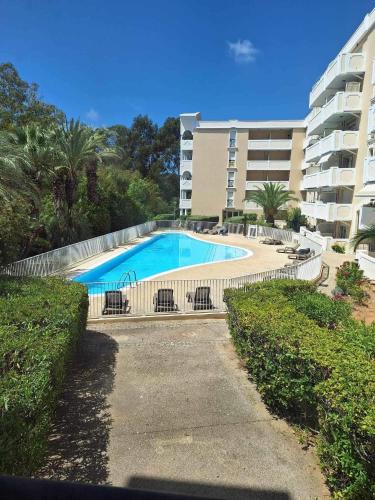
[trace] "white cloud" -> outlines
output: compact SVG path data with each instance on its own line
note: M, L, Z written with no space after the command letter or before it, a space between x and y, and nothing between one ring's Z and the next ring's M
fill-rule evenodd
M234 59L237 63L247 63L254 62L259 51L259 50L255 48L253 44L249 40L245 39L246 40L239 40L236 42L227 42L229 49L229 53Z
M93 108L91 108L86 114L87 119L88 119L93 122L96 122L99 118L99 113Z

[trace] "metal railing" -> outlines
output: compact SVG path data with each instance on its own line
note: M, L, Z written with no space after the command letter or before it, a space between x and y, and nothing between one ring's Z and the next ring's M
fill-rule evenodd
M63 247L15 262L2 269L3 273L16 276L46 276L60 271L74 264L93 256L130 242L152 231L157 227L155 221L151 221L118 231Z

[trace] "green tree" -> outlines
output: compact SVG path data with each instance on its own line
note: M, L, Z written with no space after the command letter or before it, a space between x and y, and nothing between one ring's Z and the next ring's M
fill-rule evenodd
M34 122L46 127L52 124L61 123L64 119L64 114L54 106L43 102L38 96L38 85L34 83L30 84L22 80L14 66L10 63L0 64L0 128L10 128L14 126L22 126Z
M296 201L298 200L293 196L295 192L287 190L279 183L264 183L262 188L257 188L257 191L249 193L245 200L249 201L253 201L263 208L264 215L267 223L274 225L275 216L283 205L290 201Z
M301 209L298 207L294 207L287 211L287 227L292 229L297 232L299 232L301 226L305 226L307 221L305 216L301 214Z
M375 224L371 224L373 225L368 226L363 229L358 229L357 233L355 235L352 240L352 243L354 247L354 250L356 250L360 244L364 243L375 244Z

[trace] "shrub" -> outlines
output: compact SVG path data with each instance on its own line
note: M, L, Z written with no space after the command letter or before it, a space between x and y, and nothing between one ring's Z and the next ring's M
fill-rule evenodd
M196 215L190 215L186 218L189 220L195 221L210 222L217 222L219 221L219 217L218 216L214 216Z
M319 326L326 327L330 329L336 328L339 325L344 323L350 319L352 310L351 306L346 302L335 301L320 293L315 292L310 294L302 293L296 293L293 297L293 303L296 309L315 321Z
M160 220L174 220L175 218L174 214L159 214L155 216L154 215L153 220L157 221Z
M337 286L341 289L344 295L351 296L355 302L361 303L367 298L367 293L363 290L361 285L365 282L364 275L363 271L359 267L357 263L347 261L342 264L337 271L336 278L336 282Z
M231 223L235 223L242 224L244 221L244 216L240 215L242 216L235 216L227 218L226 218L224 222Z
M268 282L248 287L244 290L230 290L225 292L229 312L228 321L236 349L247 365L251 376L255 381L262 396L271 409L293 421L318 430L318 450L329 485L342 498L370 498L375 492L373 488L375 473L372 458L375 452L375 398L374 366L369 354L373 345L372 340L364 344L354 330L364 329L363 337L371 338L375 332L352 320L348 321L349 332L344 327L331 330L321 327L304 313L297 310L295 305L304 288L308 292L308 284L296 282L292 283L282 280L278 282ZM315 317L316 311L310 302L305 308ZM340 311L344 318L348 311Z
M345 252L345 248L344 246L337 243L331 245L331 249L335 252L340 254L344 254Z
M41 278L26 279L3 277L0 281L0 448L0 473L10 474L29 475L38 465L44 453L50 423L65 374L67 361L79 337L85 329L88 305L87 293L83 285L58 278L39 279Z

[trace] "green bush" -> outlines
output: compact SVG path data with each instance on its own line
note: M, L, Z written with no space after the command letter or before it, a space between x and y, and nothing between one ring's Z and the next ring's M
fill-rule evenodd
M153 220L157 221L160 220L164 221L167 220L174 220L175 218L174 214L159 214L155 216L154 215Z
M28 279L1 277L0 283L0 473L7 474L30 475L38 465L44 453L50 423L65 374L67 361L78 339L85 329L87 316L88 302L85 286L72 282L67 283L63 278L33 278Z
M336 278L336 282L337 286L341 289L343 294L346 295L351 296L355 302L361 303L367 298L367 293L363 289L361 285L365 282L363 271L359 267L358 263L346 261L342 264L337 271Z
M255 223L257 219L257 214L253 213L248 213L248 214L237 216L230 217L225 219L225 222L230 223L240 223L238 224L244 223L245 216L246 218L247 223Z
M344 254L345 252L345 248L344 246L337 243L331 245L331 249L335 252L340 254Z
M354 331L345 332L345 327L330 330L320 326L303 312L298 311L295 305L303 290L310 294L308 286L303 282L281 282L267 282L241 290L227 290L225 296L229 310L228 321L236 349L248 366L250 374L267 404L274 411L292 421L318 430L318 451L329 486L340 497L358 499L371 498L375 476L373 459L375 452L375 393L374 366L369 354L373 345L371 341L363 346L359 335L350 338ZM368 329L364 337L373 337L374 331L350 319L348 329ZM304 307L312 316L316 315L315 305L307 302ZM344 318L348 311L340 311Z
M208 222L217 222L219 221L219 217L218 216L214 216L196 215L189 215L188 217L187 215L187 220L195 221Z
M347 302L335 301L331 299L327 296L317 292L309 294L301 293L294 294L293 303L296 309L315 321L319 326L326 327L330 329L336 328L337 326L346 322L351 318L352 308Z

